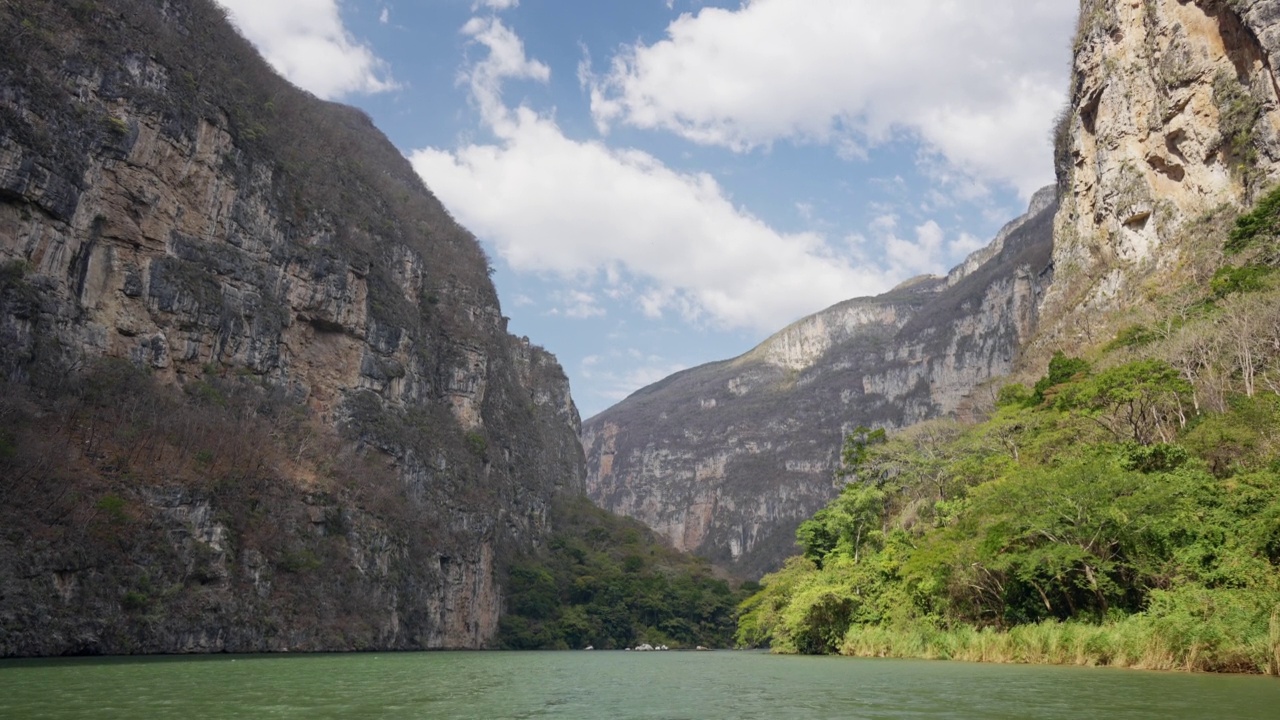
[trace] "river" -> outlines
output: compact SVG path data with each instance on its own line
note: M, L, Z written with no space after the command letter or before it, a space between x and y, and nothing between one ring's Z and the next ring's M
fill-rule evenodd
M88 658L0 661L0 718L134 718L196 720L202 718L673 718L786 718L1146 718L1166 720L1181 718L1280 718L1280 679L1263 677L1224 676L1063 667L992 665L944 662L776 656L755 652L473 652L268 656L195 656L156 658Z

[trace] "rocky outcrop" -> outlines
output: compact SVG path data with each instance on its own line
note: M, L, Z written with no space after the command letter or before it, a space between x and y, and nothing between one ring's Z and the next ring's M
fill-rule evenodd
M944 278L917 278L884 295L847 301L794 323L739 358L684 371L643 389L584 424L582 438L588 461L588 494L601 507L641 520L668 538L678 548L693 551L746 575L757 575L775 568L794 550L794 529L836 494L833 476L843 435L858 425L894 428L959 409L980 383L1011 370L1020 346L1034 329L1037 307L1050 278L1051 222L1057 206L1052 187L1037 194L1027 214L1007 225L989 247L977 252Z
M1269 0L1085 0L1077 33L1069 105L1056 132L1057 168L1064 201L1056 221L1054 263L1058 280L1046 298L1042 331L1033 349L1038 352L1104 341L1114 329L1102 325L1139 307L1164 290L1199 279L1220 249L1203 241L1209 235L1195 227L1219 206L1243 207L1280 176L1280 108L1274 64L1280 57L1280 3Z
M122 555L92 550L93 539L50 522L33 533L11 526L1 540L0 655L22 654L481 647L494 636L502 599L495 569L512 550L542 542L552 499L584 489L578 421L566 378L553 357L527 340L508 336L483 250L424 187L403 157L358 110L319 101L277 78L209 0L72 3L25 0L0 7L5 33L0 82L0 369L7 381L45 398L98 358L125 358L176 391L201 392L218 382L265 387L324 428L340 429L370 462L393 469L393 493L413 509L411 523L398 525L345 494L319 492L325 480L277 468L270 503L270 537L256 538L232 517L243 499L178 482L129 485L114 466L110 503L129 521L102 526L131 549ZM135 587L141 574L119 572L118 562L147 568L145 591ZM83 473L101 472L105 461L87 457ZM102 521L90 496L78 511ZM57 497L60 478L48 478L45 491Z
M804 320L740 359L683 372L642 391L584 425L591 496L605 506L644 520L684 547L751 571L766 569L791 550L791 529L830 496L829 478L842 430L858 423L891 427L964 408L967 393L985 380L1012 370L1028 377L1039 375L1050 352L1099 346L1125 327L1140 326L1185 287L1193 303L1221 262L1225 221L1280 178L1280 3L1275 0L1083 0L1075 47L1069 102L1054 133L1058 192L1038 195L1029 218L965 261L944 279L925 280L874 301L854 301Z

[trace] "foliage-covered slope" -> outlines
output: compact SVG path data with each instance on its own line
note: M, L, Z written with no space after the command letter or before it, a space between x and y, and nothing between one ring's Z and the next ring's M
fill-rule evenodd
M511 649L583 648L590 645L602 650L632 647L644 643L679 648L732 646L736 605L755 584L734 591L726 580L716 577L708 561L672 549L652 531L637 521L617 517L592 505L584 497L558 502L552 521L557 530L544 548L519 560L509 571L508 613L501 623L499 642Z
M1025 215L1009 223L987 247L976 252L946 277L920 277L880 296L847 300L793 323L740 357L683 371L647 387L584 423L582 436L588 463L587 494L602 507L643 521L681 549L693 551L734 572L755 577L776 568L794 549L793 528L835 494L830 480L842 434L856 424L897 427L952 411L972 401L971 392L985 381L1008 372L1034 326L1038 298L1051 277L1050 259L1055 199L1051 188L1035 195Z
M1230 236L1204 239L1225 244L1228 259L1201 294L1174 293L1162 322L1128 328L1086 360L1057 354L1034 389L1012 384L1001 391L999 407L983 422L967 425L951 420L930 421L885 438L882 433L854 433L845 445L845 489L797 533L805 553L765 580L765 589L744 603L739 642L793 652L897 655L1280 673L1280 290L1274 282L1280 199L1278 190L1238 221Z

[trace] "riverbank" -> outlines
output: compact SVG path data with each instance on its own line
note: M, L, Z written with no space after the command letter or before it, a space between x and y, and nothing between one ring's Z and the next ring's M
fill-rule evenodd
M849 630L838 650L842 655L869 658L940 659L990 663L1107 666L1149 670L1240 673L1280 676L1280 610L1271 617L1265 634L1235 638L1218 632L1211 624L1191 628L1138 616L1103 625L1050 621L1013 627L1008 632L964 626L948 630L929 628L894 629L876 626L855 626Z

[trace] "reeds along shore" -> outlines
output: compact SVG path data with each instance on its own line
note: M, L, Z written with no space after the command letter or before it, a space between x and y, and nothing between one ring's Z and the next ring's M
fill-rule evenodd
M1183 628L1138 616L1103 625L1050 621L1014 627L1007 631L964 626L948 630L927 628L897 629L878 626L853 626L846 635L839 652L848 656L939 659L979 662L1128 667L1136 669L1264 674L1280 677L1280 608L1276 610L1264 631L1249 637L1230 637L1215 632L1213 627Z

